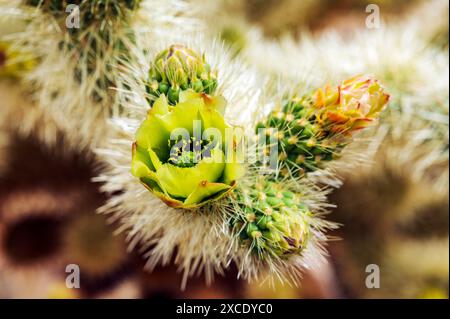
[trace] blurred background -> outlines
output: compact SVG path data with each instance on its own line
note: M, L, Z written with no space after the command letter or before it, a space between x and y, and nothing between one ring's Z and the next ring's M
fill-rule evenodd
M385 115L384 124L374 139L380 143L369 164L362 165L351 172L342 172L343 186L331 194L331 202L336 205L328 218L343 225L330 235L328 264L306 272L299 287L277 286L273 289L264 283L247 283L236 279L236 271L231 267L225 276L217 276L212 286L206 286L202 276L189 280L186 290L180 290L181 276L173 266L158 267L151 273L143 271L144 260L139 252L128 252L125 235L117 234L117 222L95 212L107 199L92 180L100 166L91 154L69 151L64 134L56 131L56 147L47 148L33 134L25 136L5 125L0 131L0 298L326 298L448 298L449 255L448 142L448 82L443 81L448 75L448 1L364 0L220 0L211 4L211 32L232 46L236 54L265 71L295 79L295 74L284 74L283 61L302 59L305 37L320 50L330 49L331 55L338 57L348 50L358 57L358 33L367 31L368 5L376 5L379 10L382 26L386 30L384 47L374 40L366 39L364 46L378 51L377 68L369 68L380 80L392 95L391 110ZM66 284L67 264L78 264L81 270L81 289L67 289ZM366 267L372 263L380 267L380 289L366 288ZM0 85L8 71L5 62L6 56L0 44ZM403 45L394 36L412 31L416 42ZM7 97L14 92L2 92L2 103L13 103ZM347 72L338 70L331 77L339 78ZM342 61L352 68L353 60ZM277 51L273 56L264 55Z

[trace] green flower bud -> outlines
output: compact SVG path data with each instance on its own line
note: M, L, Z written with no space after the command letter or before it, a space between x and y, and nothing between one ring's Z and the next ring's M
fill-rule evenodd
M158 98L160 94L168 94L169 101L170 105L175 105L179 100L180 91L191 89L199 93L213 94L217 86L216 75L212 72L210 67L205 61L203 57L194 51L182 45L172 45L167 49L159 53L150 67L148 85L148 93L153 96L151 103ZM160 84L155 92L152 85L155 81L159 83L165 83L161 88Z
M261 216L258 218L257 225L260 229L264 229L265 230L271 228L269 227L273 227L273 220L271 216L269 216L263 215L265 216Z
M268 205L272 208L277 207L281 207L283 204L282 200L278 199L279 198L269 197L266 201Z
M247 236L249 236L251 238L257 238L261 237L261 232L260 232L258 227L253 223L248 223L246 229Z
M205 93L209 94L213 94L217 87L218 83L216 78L212 78L207 80L202 80L202 84L204 88Z
M171 87L168 91L168 98L171 104L176 104L179 98L179 91L181 90Z
M201 80L198 80L193 82L192 87L194 90L194 91L198 92L202 92L204 89L203 84Z
M288 199L293 199L295 198L295 194L291 192L287 191L284 191L282 192L283 198Z
M252 202L249 206L242 207L247 215L243 218L237 218L234 222L235 227L242 232L239 237L253 248L258 255L267 254L271 256L286 257L295 254L300 254L305 246L308 238L309 230L308 219L309 211L305 205L297 204L299 200L298 196L294 193L283 188L283 185L275 182L263 181L263 184L256 187L261 190L254 192L248 192ZM252 218L247 218L251 209L251 214ZM261 201L261 197L266 199ZM266 213L270 210L270 214ZM244 229L241 225L245 225ZM248 244L247 240L251 240Z
M157 85L157 89L158 89L160 93L165 94L168 92L169 88L170 87L168 83L164 82L160 82L158 86Z
M190 209L195 208L222 197L229 193L236 187L238 178L242 175L242 165L232 160L238 158L234 152L231 159L225 159L226 141L217 141L203 140L196 137L196 129L201 130L199 135L203 137L203 132L208 129L215 129L225 138L225 129L231 128L225 121L220 111L224 106L225 102L223 98L219 97L212 98L202 93L197 93L192 90L180 91L179 101L174 107L170 106L165 95L161 95L155 102L146 119L138 129L133 149L131 171L145 186L149 190L171 207ZM182 133L186 132L188 136L182 134L174 139L174 133L182 129ZM234 144L235 140L229 142Z

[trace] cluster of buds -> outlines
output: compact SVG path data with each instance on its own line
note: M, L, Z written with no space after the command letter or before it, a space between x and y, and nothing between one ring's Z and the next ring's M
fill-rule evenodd
M216 72L212 71L210 65L205 62L205 58L194 51L182 45L173 45L168 48L157 55L149 70L149 79L147 85L147 91L153 98L150 103L162 94L166 95L170 104L175 105L179 100L180 92L189 89L199 93L213 94L217 86Z
M302 203L299 195L286 189L281 183L274 182L261 179L254 189L243 191L239 193L239 201L242 205L243 215L238 217L234 221L234 226L238 231L242 242L250 247L257 254L262 258L268 254L273 257L288 257L295 254L301 254L307 243L309 231L309 226L308 219L312 216L306 205Z
M351 140L353 133L369 126L376 121L380 113L389 100L389 96L375 79L359 76L345 81L334 90L328 86L324 89L319 89L311 94L298 98L292 98L285 102L282 108L272 112L264 122L258 123L256 130L265 129L269 138L272 132L276 132L279 146L279 161L282 165L281 173L286 175L290 171L301 175L323 167L324 163L339 157L343 149Z

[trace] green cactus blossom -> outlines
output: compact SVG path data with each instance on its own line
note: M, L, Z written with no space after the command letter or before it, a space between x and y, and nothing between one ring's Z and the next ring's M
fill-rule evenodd
M287 257L296 254L300 254L305 247L309 234L309 225L308 220L311 214L307 206L301 203L299 196L288 190L280 183L270 181L261 179L254 189L244 191L239 193L239 200L242 204L244 215L235 219L234 225L239 231L242 242L249 245L261 258L266 253L272 256L283 257Z
M149 80L147 86L148 93L156 99L161 94L165 94L168 98L169 103L173 105L178 102L180 92L189 88L197 92L202 92L208 94L213 94L217 86L216 74L212 71L210 66L206 63L204 58L193 50L181 45L172 45L158 54L150 67L149 74Z
M177 208L193 209L224 196L236 187L238 178L242 175L242 168L236 159L236 140L230 141L232 151L228 153L229 146L225 138L227 129L232 129L225 121L221 113L226 101L220 97L211 97L203 93L198 93L190 90L180 92L179 101L175 106L170 106L165 95L161 95L155 102L147 117L136 132L136 139L133 148L131 173L136 177L153 193L169 206Z
M336 89L332 89L328 86L324 89L319 89L311 94L298 98L292 98L284 102L283 107L272 112L264 122L258 123L257 130L264 129L268 138L275 133L278 140L279 150L279 161L281 165L281 174L286 175L294 171L301 175L322 168L324 163L339 157L344 147L349 143L354 132L365 128L374 123L389 100L389 96L376 80L368 77L358 76L345 81Z

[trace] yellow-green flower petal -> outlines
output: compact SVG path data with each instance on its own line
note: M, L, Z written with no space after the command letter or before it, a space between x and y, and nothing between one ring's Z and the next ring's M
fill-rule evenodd
M204 106L199 109L202 121L203 129L214 128L219 130L222 135L223 139L225 136L225 128L229 127L225 122L225 121L222 115L212 106L202 105Z
M179 96L179 103L185 102L190 100L195 99L200 97L200 94L196 92L193 90L185 90L181 92Z
M193 131L194 121L200 120L199 114L199 110L203 104L203 100L200 98L196 98L177 104L170 113L160 117L161 120L165 128L168 132L172 132L176 129L182 128L187 130L191 135Z
M138 147L137 147L136 143L134 144L133 145L133 153L132 160L131 171L134 176L139 178L148 176L151 169L155 169L148 155L144 153L142 149Z
M147 165L145 165L142 161L135 159L133 159L131 169L132 174L136 177L141 178L149 175L150 170Z
M165 159L165 154L168 154L168 144L167 142L170 137L170 133L166 129L161 121L158 116L152 116L145 120L141 125L137 131L136 136L136 142L139 147L144 149L148 149L151 145L153 149L158 155L161 159Z
M163 164L156 153L151 147L148 148L148 152L150 159L150 160L156 171L157 171L161 168Z
M185 201L183 205L191 205L202 202L203 200L216 194L219 195L223 192L231 188L232 186L221 183L214 183L203 181L198 184L196 189L191 193Z
M169 163L165 163L158 169L156 173L161 184L166 191L171 195L175 197L187 198L192 193L199 183L203 181L212 182L218 181L223 173L225 163L203 159L195 166L186 168L176 166ZM213 150L212 153L217 152L221 152L221 150Z
M164 115L168 113L169 111L169 105L168 105L166 96L163 93L155 102L150 111L149 112L148 117L151 118L151 115Z
M237 180L243 176L244 174L244 169L242 165L242 164L236 162L232 162L230 163L226 163L224 173L222 179L223 183L227 184L231 184L232 182Z

